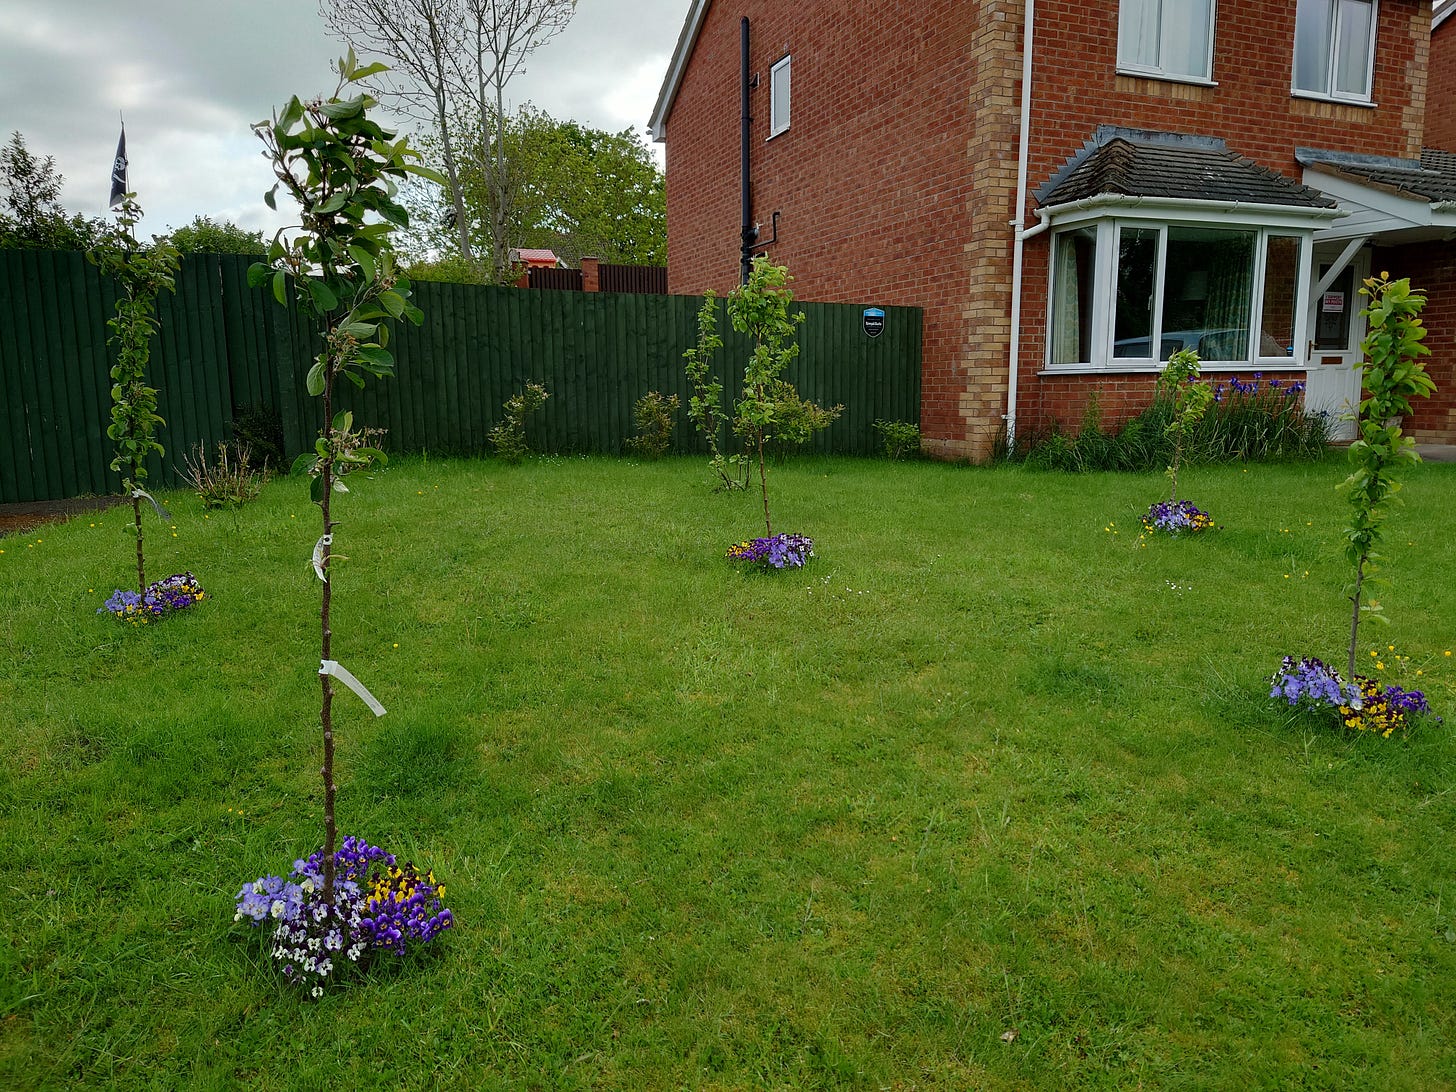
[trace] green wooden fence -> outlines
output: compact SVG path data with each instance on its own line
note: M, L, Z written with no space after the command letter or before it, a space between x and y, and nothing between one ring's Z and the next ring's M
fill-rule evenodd
M421 282L414 297L426 316L420 329L404 324L392 333L398 374L359 391L343 383L338 398L364 424L386 428L389 451L472 455L488 452L487 433L501 419L503 401L529 381L542 382L552 397L527 426L533 449L555 452L620 452L633 433L632 404L649 389L688 398L682 353L695 343L699 297L557 292ZM120 488L105 427L109 414L110 360L106 339L116 291L79 253L0 250L0 430L0 504L110 493ZM153 347L151 373L166 424L159 436L167 454L149 465L153 483L177 486L185 453L230 439L233 417L247 407L264 407L278 414L289 456L310 446L319 426L317 400L307 396L302 380L319 346L316 332L299 312L279 307L268 292L246 287L247 257L193 256L183 263L175 294L159 300L160 333ZM873 420L919 421L921 314L918 308L886 308L884 333L873 339L864 334L860 305L804 303L800 356L789 375L807 399L846 407L840 419L814 441L815 450L862 455L874 451ZM718 372L730 394L750 348L728 325L720 304ZM703 450L680 408L675 440L679 452Z

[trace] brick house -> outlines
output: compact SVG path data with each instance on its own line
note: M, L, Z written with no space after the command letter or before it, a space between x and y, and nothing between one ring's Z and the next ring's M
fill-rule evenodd
M1428 94L1428 80L1450 87L1451 1L1403 0L988 0L775 4L760 0L692 0L650 124L666 148L670 291L728 290L748 254L767 253L792 269L800 298L924 307L922 431L927 449L940 457L985 459L999 432L1077 424L1094 394L1109 425L1147 404L1156 370L1174 347L1197 347L1209 374L1308 379L1310 406L1336 410L1358 392L1359 278L1382 268L1428 289L1433 373L1444 394L1406 424L1419 441L1456 442L1456 157L1424 149L1427 127L1450 148L1454 90Z

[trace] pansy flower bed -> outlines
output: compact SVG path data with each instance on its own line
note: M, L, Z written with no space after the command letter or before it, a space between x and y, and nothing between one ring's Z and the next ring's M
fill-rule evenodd
M1199 533L1214 527L1214 521L1210 515L1196 507L1190 500L1155 503L1141 518L1144 531L1148 533L1160 532L1170 534Z
M1297 661L1287 655L1272 680L1271 697L1282 698L1292 706L1301 705L1337 714L1342 725L1351 730L1374 733L1386 739L1396 731L1408 728L1411 719L1431 713L1424 692L1381 683L1364 676L1356 676L1353 683L1347 683L1340 674L1316 658L1306 657Z
M756 538L734 544L727 550L727 557L731 560L748 564L758 568L780 570L787 568L802 568L814 554L812 541L806 534L782 533L777 535Z
M323 903L323 851L295 863L289 879L269 875L244 886L237 895L234 920L271 928L270 955L281 964L284 977L320 997L325 983L338 977L340 971L385 951L403 956L407 948L426 944L454 923L452 912L442 904L445 889L430 872L421 873L412 863L398 864L395 856L354 836L346 836L335 855L334 906Z
M143 625L180 611L190 608L205 597L205 593L193 574L189 572L174 574L150 584L143 593L118 588L96 613L110 613L114 618L132 625Z

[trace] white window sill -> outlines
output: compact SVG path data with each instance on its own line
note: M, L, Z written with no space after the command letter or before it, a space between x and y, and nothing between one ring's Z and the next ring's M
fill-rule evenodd
M788 125L773 131L765 138L765 143L774 139L788 132L790 127Z
M1217 81L1202 76L1174 74L1155 70L1143 70L1122 66L1116 68L1117 74L1137 78L1207 87L1215 87L1219 86Z
M1291 97L1313 101L1324 102L1332 104L1371 109L1377 108L1379 104L1368 98L1357 98L1341 97L1304 90L1296 88L1291 91Z
M1076 375L1156 374L1163 369L1165 362L1131 361L1120 361L1104 365L1084 364L1046 365L1037 375L1050 377ZM1203 372L1234 373L1266 372L1270 373L1305 372L1312 366L1282 358L1270 358L1253 363L1247 362L1200 361L1200 367Z

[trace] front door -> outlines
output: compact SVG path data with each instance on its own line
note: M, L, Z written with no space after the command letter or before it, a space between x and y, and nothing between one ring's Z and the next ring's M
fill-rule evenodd
M1327 414L1330 424L1330 439L1349 442L1357 436L1355 419L1361 394L1361 342L1365 334L1362 299L1357 293L1369 269L1369 251L1361 250L1313 304L1313 320L1311 324L1310 359L1305 403L1307 412ZM1327 253L1316 247L1314 265L1319 279L1323 279L1338 254L1338 247Z

